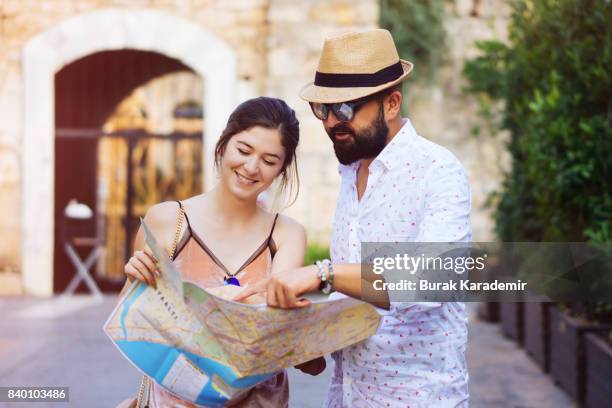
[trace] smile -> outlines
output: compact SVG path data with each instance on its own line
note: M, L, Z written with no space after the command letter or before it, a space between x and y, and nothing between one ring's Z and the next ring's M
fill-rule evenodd
M258 180L251 179L247 177L242 175L236 171L235 172L236 176L237 174L238 181L242 184L247 185L251 185L255 184Z
M347 133L337 132L339 133L335 133L334 136L335 141L345 141L351 138L352 136L352 134L351 133Z

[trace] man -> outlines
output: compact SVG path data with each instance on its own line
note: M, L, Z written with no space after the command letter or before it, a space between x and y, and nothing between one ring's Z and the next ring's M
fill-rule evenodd
M471 240L469 186L464 168L449 151L417 135L409 120L401 117L401 84L411 71L412 64L399 58L390 32L379 29L332 37L325 42L314 82L304 87L299 95L310 103L315 116L320 119L333 144L342 181L335 217L330 249L333 267L310 266L273 275L267 284L267 301L269 305L283 308L302 307L309 303L299 295L319 288L324 275L328 281L333 268L333 290L361 299L361 242L446 242ZM463 303L423 303L391 302L389 310L378 309L382 317L378 332L373 337L333 354L336 364L326 403L326 407L446 407L467 406L468 394L465 354L467 339L467 318ZM246 289L245 296L256 289Z

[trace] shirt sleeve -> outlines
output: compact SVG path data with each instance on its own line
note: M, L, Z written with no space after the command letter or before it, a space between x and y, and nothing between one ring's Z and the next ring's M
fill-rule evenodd
M471 240L471 226L470 222L471 202L471 195L467 175L462 165L453 157L453 159L433 166L428 173L424 180L425 198L423 213L416 242L463 242Z

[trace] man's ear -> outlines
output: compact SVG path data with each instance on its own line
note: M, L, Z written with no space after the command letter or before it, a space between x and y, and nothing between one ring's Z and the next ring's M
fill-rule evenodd
M401 114L402 94L398 91L394 91L387 96L386 111L386 118L390 121L394 120L397 116Z

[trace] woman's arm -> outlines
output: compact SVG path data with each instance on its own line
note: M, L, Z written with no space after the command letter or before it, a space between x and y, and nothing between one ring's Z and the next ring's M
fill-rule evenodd
M272 237L276 245L277 250L272 263L272 275L281 271L294 269L303 265L306 248L306 233L304 227L296 221L289 217L283 215L279 215L276 227Z
M126 264L124 268L127 278L126 282L119 296L121 297L134 280L139 280L149 285L153 286L157 285L155 279L157 272L156 260L150 250L145 244L144 239L144 232L140 226L135 237L134 248L134 254ZM152 206L147 212L144 219L147 225L150 229L161 247L169 253L171 250L178 220L179 208L176 202L164 202ZM183 224L183 228L181 235L186 227Z
M272 275L288 270L295 270L303 265L306 248L306 233L302 225L290 218L281 215L277 221L278 225L273 236L274 241L277 245L277 251L272 264ZM326 362L323 356L300 364L294 367L304 373L315 376L324 371L326 367Z
M273 235L274 242L276 243L277 249L272 265L271 280L275 276L287 271L291 271L295 270L303 265L306 248L306 233L304 227L293 219L283 215L279 215L276 228ZM284 291L272 292L267 291L266 294L266 299L269 305L270 300L274 298L284 299L285 295Z

